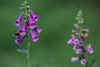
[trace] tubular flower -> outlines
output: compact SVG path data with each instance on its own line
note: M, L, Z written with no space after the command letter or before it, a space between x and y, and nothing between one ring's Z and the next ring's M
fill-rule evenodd
M81 59L81 64L84 65L88 62L87 61L86 59Z
M34 21L38 21L38 17L39 18L33 11L30 11L30 13L32 17L34 20Z
M91 54L93 53L93 48L91 48L91 45L89 45L85 47L85 50Z
M29 27L30 29L34 29L37 25L34 20L33 20L31 16L30 15L28 19L29 23Z
M79 60L79 57L72 57L71 60L71 62L75 62Z
M17 27L19 27L20 24L22 19L22 14L19 15L19 16L14 22Z
M39 36L34 32L36 31L30 30L30 34L33 42L37 42L39 40Z
M23 38L25 36L26 32L26 23L24 21L23 23L19 29L18 29L17 33L19 33Z
M85 47L84 46L84 40L88 37L89 33L88 35L89 29L83 28L83 24L82 26L83 22L82 11L80 10L77 15L76 19L78 20L78 23L73 25L76 27L76 30L72 30L72 33L75 33L73 34L75 35L72 34L71 37L71 38L68 42L67 40L67 44L69 44L73 45L73 50L77 52L75 53L79 55L79 57L72 57L71 61L74 62L79 61L77 60L81 60L81 64L83 65L87 64L87 60L85 58L84 54L85 52L89 52L91 55L93 52L93 47L92 49L90 45L89 45Z
M42 30L43 29L40 29L37 27L34 29L39 35L40 33Z
M16 39L15 41L16 45L17 43L20 47L23 41L23 37L20 37Z

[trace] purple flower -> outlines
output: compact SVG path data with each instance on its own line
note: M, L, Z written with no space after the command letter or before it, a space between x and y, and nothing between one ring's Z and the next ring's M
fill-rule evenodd
M40 33L42 30L43 29L40 29L37 27L34 29L39 35Z
M35 33L36 32L31 29L30 31L31 37L33 42L37 42L39 40L39 36Z
M23 37L20 37L16 39L15 41L16 45L17 43L20 47L23 41Z
M83 53L82 49L77 49L76 52L76 54L83 55Z
M81 59L81 64L84 65L88 62L87 61L86 59Z
M76 39L73 41L74 45L79 45L79 41L80 43L79 39Z
M17 27L19 27L20 23L22 19L22 14L19 15L19 16L14 22Z
M84 34L82 33L81 35L84 41L88 36L88 34Z
M23 23L19 29L18 29L17 33L19 33L23 38L25 36L26 32L26 23L24 21Z
M87 45L89 46L85 47L85 50L91 54L93 53L93 48L91 48L91 45Z
M85 32L89 32L89 29L84 29L81 31Z
M32 17L35 21L39 21L38 20L39 17L32 11L30 11L30 13Z
M79 60L79 57L72 57L71 60L71 62L75 62Z
M79 39L77 37L72 34L72 39L74 40L75 39Z
M83 41L81 40L80 39L79 46L82 46L83 45Z
M76 45L74 45L73 50L78 50L80 48Z
M72 30L72 33L77 33L77 31L76 30Z
M71 39L66 43L74 45L73 40Z
M31 16L29 16L28 21L29 21L29 25L30 29L34 29L37 25L34 20L33 20Z

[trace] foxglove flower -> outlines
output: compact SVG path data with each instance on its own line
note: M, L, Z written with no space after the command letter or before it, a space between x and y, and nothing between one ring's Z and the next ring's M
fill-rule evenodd
M83 55L83 53L82 49L77 49L76 52L76 54Z
M23 41L23 37L20 37L16 39L15 41L16 45L17 43L20 47Z
M88 62L87 61L86 59L81 59L81 64L84 65Z
M71 39L66 43L74 45L73 40Z
M29 23L29 27L30 29L34 29L37 25L34 20L33 20L31 16L30 15L28 19Z
M39 35L40 33L42 30L43 29L40 29L37 27L34 29Z
M75 51L79 49L78 45L74 45L73 50L75 50Z
M30 11L30 13L32 17L34 20L34 21L38 21L38 17L39 18L33 11Z
M71 62L75 62L79 60L79 57L72 57L71 60Z
M81 36L84 41L88 36L88 34L85 34L81 33Z
M77 60L81 60L81 64L84 65L86 64L87 66L87 60L83 58L85 58L84 54L85 52L89 52L91 55L93 52L93 50L90 45L85 47L82 45L84 45L84 41L88 36L89 29L84 29L86 28L82 29L83 27L82 28L83 24L82 26L83 22L83 19L82 14L84 14L80 11L79 11L76 18L78 21L78 23L73 25L77 28L76 30L72 30L72 33L74 33L75 35L72 34L72 37L67 43L73 45L73 47L74 45L73 50L77 52L75 53L79 55L79 57L72 57L71 61L74 62L79 61Z
M80 39L79 46L83 46L83 41L81 40Z
M89 29L84 29L81 31L85 32L89 32Z
M39 39L39 37L36 33L36 32L31 29L30 32L31 37L33 42L37 42Z
M14 22L17 27L19 27L20 24L22 19L22 14L19 15L19 16Z
M91 54L93 53L93 48L91 48L91 45L87 45L89 46L85 47L85 50Z
M75 39L73 43L75 44L73 45L79 45L79 41L80 43L79 39Z
M17 33L19 33L23 38L25 36L26 32L26 23L24 21L23 23L19 29L18 29Z
M79 33L75 30L72 30L72 33Z

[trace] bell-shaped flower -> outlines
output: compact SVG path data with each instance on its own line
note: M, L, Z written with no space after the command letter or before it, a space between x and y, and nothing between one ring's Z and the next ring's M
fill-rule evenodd
M22 14L19 15L19 16L14 22L17 27L19 27L20 24L22 19Z
M83 41L81 40L80 39L79 46L82 46L83 45Z
M17 45L21 46L21 45L23 41L23 37L20 37L16 39L15 42Z
M89 29L84 29L81 31L85 32L89 32Z
M74 45L73 41L75 40L71 39L68 41L67 40L67 44L69 44Z
M87 61L86 59L81 59L81 64L84 65L88 62Z
M71 60L71 62L75 62L79 60L79 57L72 57Z
M83 55L83 53L82 49L77 49L76 52L76 54Z
M23 23L19 29L18 29L17 33L19 33L23 38L25 36L26 32L26 23L24 21Z
M75 51L79 49L80 48L76 45L74 45L73 50L75 50Z
M91 48L91 45L89 45L85 47L85 50L91 54L93 53L93 48Z
M33 42L37 42L39 39L39 37L36 33L36 32L31 29L30 32L31 37Z
M34 29L39 35L40 33L42 30L43 29L40 29L37 27Z
M34 29L37 25L34 20L33 20L31 16L29 16L28 20L29 24L29 28L32 29Z
M39 18L33 11L30 11L30 13L32 17L34 20L34 21L38 21L38 17Z

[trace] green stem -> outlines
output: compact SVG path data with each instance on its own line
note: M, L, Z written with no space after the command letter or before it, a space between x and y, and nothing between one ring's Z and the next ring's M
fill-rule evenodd
M29 29L28 28L28 9L26 8L27 4L26 5L27 2L25 0L25 6L26 12L25 12L26 24L26 34L27 42L28 54L27 55L28 67L31 67L30 60L30 45L28 33Z
M86 64L86 67L88 67L88 61Z

